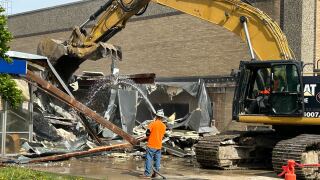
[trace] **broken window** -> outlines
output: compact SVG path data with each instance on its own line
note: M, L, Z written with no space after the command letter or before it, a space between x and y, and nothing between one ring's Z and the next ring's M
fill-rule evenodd
M2 156L10 155L19 153L22 144L30 139L30 133L32 129L30 125L31 121L30 117L31 113L29 107L29 101L25 101L19 108L15 109L10 108L7 102L4 102L4 106L3 111L0 111L0 130L1 140L0 138L1 144L1 152Z

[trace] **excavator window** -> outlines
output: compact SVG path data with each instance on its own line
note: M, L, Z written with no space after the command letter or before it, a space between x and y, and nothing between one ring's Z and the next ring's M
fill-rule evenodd
M270 116L278 115L283 116L281 115L299 116L303 114L303 94L301 88L301 75L299 65L290 61L273 61L259 62L242 62L240 65L240 74L237 87L235 93L233 108L233 117L237 118L239 114L256 115L272 115Z
M251 77L249 81L248 91L247 93L245 109L246 113L251 114L261 114L268 113L269 109L269 105L270 85L270 81L271 69L267 67L263 67L259 68L255 68L251 70Z
M300 103L298 103L301 98L300 84L298 71L296 66L292 64L292 65L285 64L283 65L279 64L281 65L276 65L272 67L272 85L271 89L272 89L271 95L272 113L275 114L293 115L297 113L298 113L301 108L301 107Z

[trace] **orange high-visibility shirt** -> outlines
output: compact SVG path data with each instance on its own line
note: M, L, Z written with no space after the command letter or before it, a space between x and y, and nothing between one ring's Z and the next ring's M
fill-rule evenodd
M149 124L148 128L150 131L150 136L149 136L147 145L149 148L156 149L161 149L162 147L162 140L164 136L166 130L166 126L165 125L162 121L157 119L158 120L156 120Z

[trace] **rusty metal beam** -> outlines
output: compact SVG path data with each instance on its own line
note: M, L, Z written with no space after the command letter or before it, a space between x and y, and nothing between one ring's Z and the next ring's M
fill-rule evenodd
M74 98L71 97L65 93L48 82L42 79L29 70L28 71L26 77L29 80L33 81L43 88L44 89L53 94L62 101L69 105L93 120L100 124L104 127L107 128L123 138L132 144L136 144L138 141L132 136L124 131L123 130L101 116L89 108L78 101Z
M78 113L78 114L82 121L85 127L92 139L96 140L99 145L102 145L103 144L101 140L99 138L95 133L91 127L87 119L83 113Z
M55 155L44 157L32 159L28 161L24 162L25 163L32 163L45 162L52 161L65 160L74 157L82 156L96 153L101 152L108 151L114 149L120 149L132 147L133 146L129 143L122 143L124 144L119 144L107 146L103 146L95 148L90 149L87 151L82 151L67 153L65 154Z

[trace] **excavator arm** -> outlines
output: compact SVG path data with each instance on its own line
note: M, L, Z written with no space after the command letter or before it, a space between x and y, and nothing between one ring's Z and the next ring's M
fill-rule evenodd
M124 28L127 21L130 18L134 15L139 14L140 10L144 11L150 0L109 0L94 13L80 26L75 26L68 40L63 42L58 40L50 39L43 39L38 46L38 54L47 56L53 63L59 62L60 58L67 59L68 56L73 60L82 62L88 59L99 59L111 54L121 59L121 53L118 48L110 44L104 43L118 32ZM92 21L96 22L89 33L85 30L85 26Z
M250 5L239 0L163 0L152 0L155 2L199 18L210 22L211 23L216 24L236 34L244 41L246 41L245 33L241 19L245 18L250 36L252 47L259 60L284 60L293 59L294 55L290 49L286 38L277 23L266 14L260 10Z
M277 24L270 17L260 10L250 5L239 0L153 0L153 2L163 5L194 16L225 28L239 36L242 40L247 41L252 52L251 55L256 54L257 58L261 60L267 60L294 59L294 56L290 49L286 38ZM75 27L68 41L62 42L50 39L46 39L41 42L38 47L38 53L46 56L54 63L60 64L57 69L65 69L70 66L71 71L76 70L81 63L88 59L99 59L111 54L114 57L121 58L121 51L115 46L105 43L118 32L124 28L127 21L134 15L144 13L150 0L109 0L85 22L79 27ZM95 24L88 33L84 28L88 23L97 20ZM67 63L62 63L65 61L70 61Z

